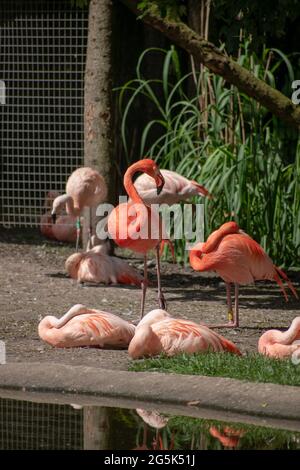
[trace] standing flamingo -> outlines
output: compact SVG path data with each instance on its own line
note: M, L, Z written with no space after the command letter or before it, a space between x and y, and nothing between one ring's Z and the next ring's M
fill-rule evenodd
M134 335L135 330L135 326L113 314L110 313L88 308L83 305L77 304L72 307L64 316L59 319L53 316L47 316L43 318L38 327L38 331L40 338L49 344L55 347L62 348L86 346L91 346L103 348L105 347L122 348L126 348Z
M160 194L157 194L155 183L153 179L148 174L142 174L135 180L134 185L143 201L147 204L162 204L164 203L170 205L175 204L181 201L185 201L193 196L199 195L209 197L211 196L207 189L203 186L194 181L192 181L174 171L162 169L160 170L165 182L164 186Z
M264 333L260 338L258 344L258 349L259 353L272 357L279 358L284 358L291 357L295 352L299 353L299 359L300 357L300 316L294 318L290 327L287 331L283 332L276 330L269 330Z
M55 223L58 210L62 207L66 207L67 214L77 217L77 230L76 251L78 251L81 224L80 223L80 215L85 207L92 208L104 201L107 195L107 187L104 178L96 171L88 167L82 167L73 172L68 179L66 186L66 193L58 197L53 201L52 212L51 212L53 223Z
M282 282L282 278L286 281L288 286L296 298L298 298L297 292L285 273L274 265L272 261L259 244L239 228L236 222L227 222L209 236L206 243L198 243L191 250L189 255L191 267L199 272L208 271L216 271L221 278L225 281L226 285L229 324L213 325L216 327L239 327L239 306L238 301L239 289L239 285L252 283L256 280L273 280L277 282L281 289L286 300L288 300L286 291ZM235 306L234 313L232 309L231 292L231 283L235 283Z
M172 318L168 313L160 309L157 309L150 312L140 321L136 328L135 334L129 345L128 352L131 358L135 359L147 356L155 356L164 353L169 356L173 356L182 353L192 354L198 352L204 352L208 351L221 352L225 351L241 355L239 349L231 342L207 327L188 320Z
M162 222L158 212L151 208L145 205L133 184L133 176L139 171L146 173L155 180L157 194L160 193L164 185L164 179L156 163L150 159L144 159L135 163L128 168L124 176L124 185L131 202L119 204L110 214L108 218L108 230L111 236L120 247L129 249L133 251L144 255L144 278L142 284L141 317L143 316L147 283L147 253L152 249L156 249L156 258L159 306L165 309L165 301L161 289L160 273L159 254L159 244L163 237L162 230Z
M70 277L77 280L82 283L86 282L110 284L110 283L117 284L123 284L140 286L143 279L141 275L131 266L123 260L113 256L109 256L104 250L106 249L106 245L97 245L92 249L84 253L74 253L66 260L65 267Z

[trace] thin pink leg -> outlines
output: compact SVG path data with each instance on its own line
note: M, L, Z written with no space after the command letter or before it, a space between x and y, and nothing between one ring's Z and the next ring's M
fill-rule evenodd
M235 300L234 313L232 307L231 290L231 286L228 282L227 284L226 282L227 306L228 304L228 316L229 322L225 324L221 324L207 325L211 328L235 328L239 326L239 285L235 283Z
M162 292L161 285L161 281L160 264L160 260L159 245L157 245L156 250L156 260L157 274L158 294L158 300L159 306L161 309L166 310L166 302Z
M142 319L144 315L145 300L147 287L148 283L147 266L147 255L145 255L144 258L144 277L142 283L141 281L142 294L141 305L140 318Z

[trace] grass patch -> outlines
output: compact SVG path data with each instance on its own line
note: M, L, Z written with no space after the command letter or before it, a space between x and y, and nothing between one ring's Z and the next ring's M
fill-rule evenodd
M234 378L254 382L273 383L287 385L300 386L300 365L293 364L291 360L282 360L269 358L255 353L250 354L241 357L229 354L219 353L204 353L191 355L184 354L173 357L167 357L162 355L155 358L147 359L135 362L131 365L130 370L135 371L146 371L209 376Z

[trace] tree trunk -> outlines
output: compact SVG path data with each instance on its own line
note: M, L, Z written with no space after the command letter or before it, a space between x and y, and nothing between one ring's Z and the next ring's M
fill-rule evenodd
M197 60L204 64L210 70L214 73L221 76L229 83L236 86L240 90L256 100L274 114L295 128L300 129L300 107L293 104L291 100L277 90L268 85L264 81L257 78L250 72L241 66L231 58L226 56L213 44L203 39L195 32L182 22L176 22L163 18L153 10L142 17L143 21L161 32L172 41L180 47L184 49ZM141 12L137 8L137 2L133 0L121 0L134 13L139 15Z
M104 177L108 187L108 201L113 201L115 188L114 179L114 172L113 157L114 151L112 138L113 134L112 91L112 55L111 46L112 24L112 4L111 0L91 0L89 6L89 23L85 78L84 103L84 158L85 166L89 166L100 172ZM95 233L96 221L95 210L93 210L92 221L89 220L89 211L85 211L85 215L83 244L86 245L86 239L89 225Z
M84 406L84 450L104 450L108 448L109 436L109 417L107 408L102 407L88 406Z

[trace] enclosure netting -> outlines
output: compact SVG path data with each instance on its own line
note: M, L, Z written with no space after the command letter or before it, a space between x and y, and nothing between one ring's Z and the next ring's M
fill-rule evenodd
M53 0L46 1L40 0L2 0L0 6L0 81L5 84L5 104L0 104L1 127L0 164L0 226L11 227L29 227L38 225L40 216L44 211L44 203L47 192L52 189L63 193L68 175L77 167L83 165L83 97L85 58L87 38L88 17L86 9L73 8L71 1Z
M83 448L83 409L76 409L69 405L37 403L0 398L0 450L62 450L66 449L75 450Z

